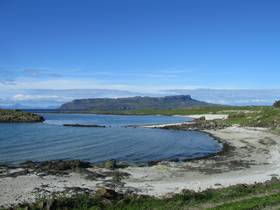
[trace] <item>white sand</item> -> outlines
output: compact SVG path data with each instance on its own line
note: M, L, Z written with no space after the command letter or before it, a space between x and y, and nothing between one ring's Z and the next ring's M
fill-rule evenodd
M49 195L54 192L63 192L67 188L79 187L95 191L96 186L99 182L88 180L84 178L81 174L76 173L72 173L66 176L56 176L50 175L41 177L34 174L19 176L14 178L10 177L0 178L0 206L8 207L8 206L20 203L27 202L34 202L36 198L40 198L40 196L45 196Z
M228 115L224 114L202 114L200 115L173 115L176 117L182 117L187 118L198 119L202 117L205 117L206 120L226 119L228 118ZM185 124L193 124L196 122L185 122L181 123L177 123L163 124L159 124L145 125L137 126L135 127L152 128L162 128L166 126L173 126Z
M188 117L194 119L198 119L202 117L205 117L206 120L210 120L223 119L227 119L228 117L228 115L226 114L197 114L195 115L176 115L174 116Z
M221 155L217 158L211 158L199 160L195 160L180 164L174 163L165 164L165 163L151 167L131 167L123 170L133 175L124 181L127 187L137 188L141 194L145 194L159 196L165 195L169 193L178 193L184 189L199 191L209 188L214 188L227 186L242 183L251 184L255 182L262 182L271 179L271 176L280 176L280 137L272 134L261 128L248 128L232 127L221 130L215 131L206 131L222 139L232 146L237 148L232 154ZM256 165L251 165L247 168L245 164L252 163Z
M141 125L137 127L148 128L162 128L168 126L173 126L177 125L180 126L178 125L191 124L195 124L195 122L185 122L181 123L176 123L162 124L145 125Z

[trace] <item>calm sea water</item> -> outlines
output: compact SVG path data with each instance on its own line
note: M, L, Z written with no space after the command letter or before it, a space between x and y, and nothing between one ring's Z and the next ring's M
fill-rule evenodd
M176 131L156 129L140 128L125 128L126 125L167 123L171 123L189 121L190 119L179 117L157 116L123 116L101 115L75 114L48 114L42 113L46 120L44 123L35 123L29 124L25 123L19 124L0 124L0 164L15 164L29 160L38 161L60 159L79 159L87 161L96 162L104 161L110 159L116 159L122 161L137 163L143 163L153 160L165 160L177 158L181 159L186 158L200 157L220 150L221 146L208 135L200 132L184 131ZM93 124L111 126L106 128L96 128L64 127L62 125L68 123Z

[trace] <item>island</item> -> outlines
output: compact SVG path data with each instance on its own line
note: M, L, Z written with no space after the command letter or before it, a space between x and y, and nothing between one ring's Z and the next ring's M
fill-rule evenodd
M33 113L25 112L24 112L20 110L8 110L0 109L0 123L26 123L39 122L43 122L44 120L44 118L43 117Z
M218 105L209 103L193 99L190 95L171 95L173 96L155 97L141 97L141 96L122 98L99 98L81 99L77 99L66 103L61 106L58 111L62 112L79 113L87 113L110 114L130 114L131 111L148 110L148 109L159 110L171 110L183 108L204 107L209 107L220 106Z

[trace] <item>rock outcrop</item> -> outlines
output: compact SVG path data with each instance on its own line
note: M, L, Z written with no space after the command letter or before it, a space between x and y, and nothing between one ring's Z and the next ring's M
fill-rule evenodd
M44 118L43 117L36 114L25 112L18 110L4 110L0 109L0 122L3 123L11 123L32 122L43 122L44 120Z

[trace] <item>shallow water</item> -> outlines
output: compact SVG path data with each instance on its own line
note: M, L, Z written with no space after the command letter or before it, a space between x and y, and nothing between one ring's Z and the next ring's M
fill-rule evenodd
M43 114L46 120L44 123L0 124L0 164L15 164L29 160L38 161L60 159L79 159L92 162L98 162L110 159L116 159L122 161L138 163L143 163L154 160L166 160L178 158L181 159L199 157L204 156L210 153L215 153L221 149L221 145L211 137L205 133L190 131L175 131L158 129L138 128L128 128L122 127L128 125L173 123L187 121L191 119L179 117L159 116L123 116L101 115L79 114L47 114ZM92 124L111 126L104 128L95 128L65 127L61 125L69 123Z

